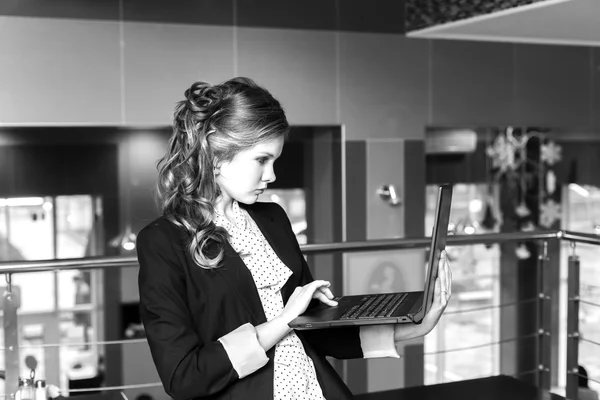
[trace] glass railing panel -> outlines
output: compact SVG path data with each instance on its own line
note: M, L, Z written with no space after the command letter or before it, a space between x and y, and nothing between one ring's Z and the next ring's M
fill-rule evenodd
M500 284L499 280L500 260L500 247L496 244L479 244L464 246L450 246L446 249L453 273L452 296L446 312L439 324L425 339L425 384L432 384L474 378L495 373L499 370L499 346L491 343L496 343L499 337L499 313L498 309ZM498 189L496 185L480 184L454 184L453 189L453 199L448 230L451 235L468 235L498 232L498 227L494 215L498 215ZM437 193L437 185L427 185L426 190L426 200L425 231L429 235L433 227ZM458 353L453 350L462 348L469 349Z
M83 270L67 270L11 274L11 291L13 298L18 298L17 319L15 333L18 346L18 376L29 377L35 364L35 376L61 388L65 395L78 382L87 382L88 376L97 374L104 350L104 345L98 342L101 337L103 322L101 317L102 305L100 298L93 288L101 286L98 278L102 275L102 270L87 269ZM0 369L6 369L6 350L0 351ZM6 326L1 332L1 342L6 349L4 337L7 330ZM4 393L7 383L0 379L0 393ZM0 323L5 324L5 316L3 312Z
M466 246L447 247L447 250L453 274L452 295L446 311L437 327L425 338L425 383L430 384L475 378L496 373L499 369L499 346L492 343L497 343L499 335L499 259L500 255L499 246L472 245Z
M13 274L12 279L12 284L15 292L20 293L19 297L20 305L17 311L21 314L51 312L56 308L55 297L55 286L54 284L55 272L32 272L34 273Z
M371 294L398 292L423 291L426 267L424 249L410 249L408 250L397 250L350 252L344 253L343 257L342 292L338 294L348 295ZM399 355L403 358L398 359L392 358L368 359L365 363L371 377L364 377L364 385L374 387L379 391L396 389L404 386L406 369L404 357L406 346L415 342L415 341L398 343L396 347ZM360 385L355 382L347 382L352 389L360 390ZM315 263L315 271L319 271L319 264ZM417 339L416 342L420 343L422 339Z
M96 325L92 324L94 317L94 311L91 307L79 306L73 311L62 311L59 316L60 339L57 346L52 349L54 353L58 352L60 373L58 377L58 381L64 393L69 393L73 389L100 387L105 384L103 369L103 357L105 353L105 344L99 344Z
M585 367L590 378L595 378L589 381L590 388L600 391L600 383L597 382L600 378L600 266L597 261L600 257L600 247L579 244L576 249L577 254L580 258L580 288L579 323L580 340L579 343L579 365Z
M597 261L600 256L600 247L576 242L573 248L572 243L564 240L561 244L560 282L560 299L567 299L568 275L568 255L573 254L579 257L580 265L580 294L582 301L579 305L579 328L582 339L579 343L579 363L586 368L590 377L597 377L589 382L589 386L600 391L600 384L595 381L600 380L600 349L592 343L600 343L600 307L593 304L600 305L600 267ZM563 203L562 228L572 231L590 234L600 235L600 188L589 185L581 185L573 183L565 186L562 193ZM565 389L567 362L566 357L567 335L567 301L561 301L559 309L559 350L558 375L559 389Z
M38 362L37 374L60 386L66 392L77 393L96 388L103 374L102 359L108 346L122 346L121 352L125 359L135 363L122 368L126 372L123 378L124 389L134 395L150 391L162 394L143 334L132 325L124 325L119 337L101 338L102 327L100 314L102 307L93 294L98 282L94 283L95 270L82 269L76 270L63 270L59 272L35 272L53 275L60 291L71 293L52 310L18 311L20 356L19 375L28 376L26 356L35 357ZM454 276L452 299L437 328L422 340L426 383L439 383L498 374L500 343L497 332L500 323L499 314L502 306L498 300L499 250L497 245L483 244L457 246L458 242L465 239L454 236L449 239L448 251ZM422 290L426 266L427 250L420 248L381 250L383 241L374 241L377 245L367 250L341 252L341 244L334 244L324 253L307 253L315 277L329 279L334 283L332 289L336 295ZM581 334L591 344L600 341L597 337L596 288L597 270L593 268L597 247L581 244L576 247L582 259L582 315ZM378 388L382 390L402 387L406 371L405 346L399 347L400 359L369 360L369 384L374 383L371 372L376 371ZM77 281L72 278L90 273L90 298L76 303ZM119 264L119 260L107 259L106 267L115 268L127 265L121 272L135 269L135 258L128 259L127 263ZM593 351L582 347L580 361L591 365L594 361ZM32 276L33 273L12 273L13 284L20 277ZM143 370L136 367L139 360L136 356L144 357ZM127 302L134 307L136 298L129 296ZM593 311L584 311L586 301ZM405 240L407 246L415 246L411 240ZM4 351L0 357L0 366L4 361ZM590 269L583 264L589 258ZM591 369L590 375L596 375L596 370ZM516 376L525 371L515 371Z
M6 371L6 367L5 350L4 351L5 345L5 340L4 329L0 330L0 344L2 348L2 351L0 351L0 370L5 371ZM5 383L5 379L0 379L0 395L4 395L6 392Z

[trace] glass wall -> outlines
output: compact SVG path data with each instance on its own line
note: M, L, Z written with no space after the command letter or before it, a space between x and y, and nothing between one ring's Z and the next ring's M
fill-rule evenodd
M63 270L65 271L12 274L12 291L18 295L21 304L18 310L20 331L19 335L21 376L30 376L25 360L30 355L37 360L36 376L67 389L70 379L89 378L97 374L99 350L82 343L95 339L99 330L96 314L99 310L94 304L99 298L94 288L100 278L101 271ZM87 195L69 196L16 198L0 198L0 255L2 261L36 260L74 258L99 255L95 240L98 234L95 221L101 217L100 199ZM67 345L59 347L40 347L45 343ZM4 368L4 353L0 351L0 368ZM0 393L4 390L4 383L0 380Z
M435 329L425 337L425 384L433 384L487 376L498 373L499 368L499 346L486 344L497 342L499 334L499 309L493 307L499 303L499 279L500 251L498 245L473 245L471 246L447 246L447 253L453 272L452 296L446 312ZM454 186L449 229L449 234L463 235L494 232L496 228L488 221L491 214L497 215L498 193L497 188L482 184L458 184ZM437 185L429 185L426 189L426 209L425 228L426 235L431 235L437 196ZM471 347L475 348L453 353L452 349L461 349Z

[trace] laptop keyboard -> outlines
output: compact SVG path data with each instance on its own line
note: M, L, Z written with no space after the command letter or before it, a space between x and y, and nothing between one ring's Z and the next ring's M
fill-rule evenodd
M369 295L363 302L352 307L339 317L340 320L375 318L385 318L390 317L406 297L408 293L398 293L394 294L387 294Z

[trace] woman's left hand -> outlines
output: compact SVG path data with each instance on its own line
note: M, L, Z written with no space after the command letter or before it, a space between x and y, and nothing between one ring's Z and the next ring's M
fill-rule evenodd
M420 324L401 324L395 325L395 330L394 337L396 342L414 338L428 334L435 326L438 322L447 306L451 295L451 291L452 273L447 258L445 249L440 256L440 261L438 265L438 275L435 283L433 301L431 307Z

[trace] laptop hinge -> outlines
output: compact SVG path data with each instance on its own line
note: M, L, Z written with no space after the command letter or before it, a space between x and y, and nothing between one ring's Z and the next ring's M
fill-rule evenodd
M417 323L419 323L422 321L418 321L416 322L414 319L416 314L418 314L421 310L423 306L423 301L416 301L413 305L407 316L411 319L410 320ZM424 293L421 295L424 296Z

